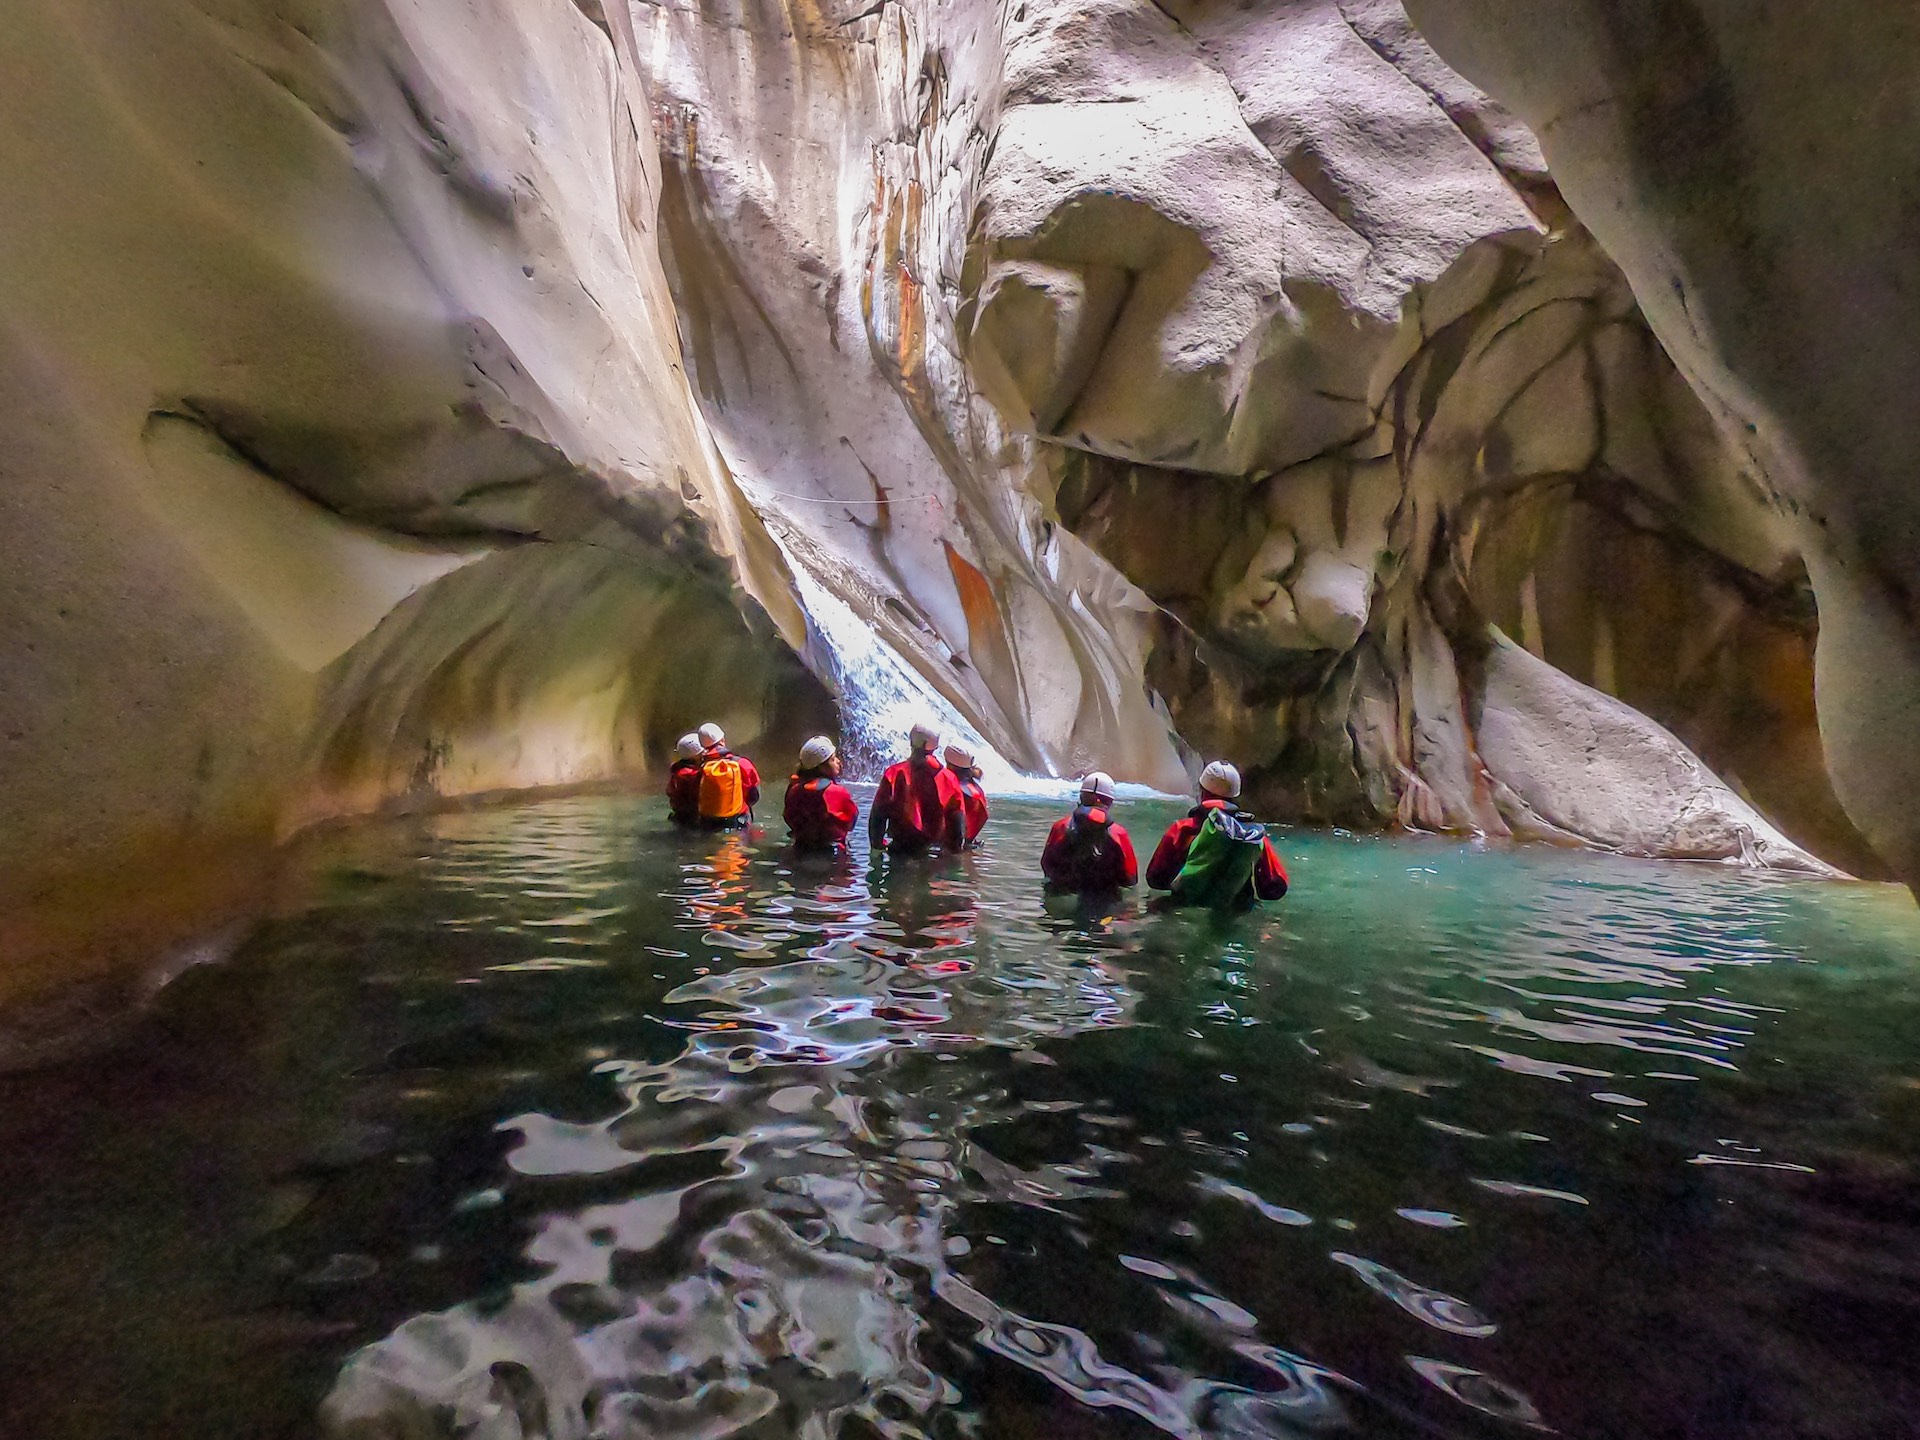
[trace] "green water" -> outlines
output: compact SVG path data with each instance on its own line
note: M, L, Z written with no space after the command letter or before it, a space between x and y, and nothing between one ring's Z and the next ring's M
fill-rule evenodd
M189 972L108 1054L0 1082L0 1433L12 1440L291 1436L818 1437L1478 1436L1883 1437L1920 1434L1920 919L1903 893L1555 852L1287 834L1294 896L1236 921L1042 906L1033 866L1052 806L1002 801L980 854L894 868L795 864L772 843L672 834L652 800L578 799L357 832L319 849L278 915L230 963ZM1144 849L1176 806L1122 806Z

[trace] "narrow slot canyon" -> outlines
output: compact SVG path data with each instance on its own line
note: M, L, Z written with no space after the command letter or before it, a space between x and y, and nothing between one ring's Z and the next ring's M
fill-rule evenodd
M1794 1031L1775 1108L1720 1092L1646 1141L1748 1163L1706 1119L1835 1175L1791 1245L1855 1211L1881 1216L1874 1244L1903 1275L1920 1255L1905 1142L1887 1138L1915 1082L1901 956L1920 932L1920 23L1897 10L1833 3L1811 27L1785 0L19 0L0 43L0 1144L46 1198L0 1217L0 1240L30 1251L143 1115L156 1134L205 1135L218 1095L260 1083L264 1107L206 1160L236 1198L214 1230L250 1235L272 1207L339 1225L299 1274L373 1252L353 1228L411 1224L399 1200L334 1200L331 1125L364 1099L378 1150L565 1174L578 1193L520 1204L507 1179L433 1188L433 1204L539 1238L477 1242L465 1280L276 1315L301 1358L230 1407L214 1378L252 1353L231 1337L188 1185L153 1156L155 1283L206 1307L178 1416L153 1315L113 1319L126 1390L56 1418L62 1380L20 1384L21 1412L53 1440L162 1435L193 1409L265 1435L1655 1434L1656 1401L1609 1430L1605 1399L1621 1381L1516 1344L1507 1366L1560 1394L1470 1368L1453 1350L1405 1352L1394 1381L1314 1359L1203 1283L1239 1243L1100 1275L1134 1339L1096 1334L1072 1287L1068 1250L1135 1243L1105 1220L1101 1139L1022 1105L1107 1114L1145 1187L1197 1186L1243 1221L1320 1233L1363 1204L1361 1181L1280 1206L1221 1163L1194 1181L1134 1140L1286 1125L1384 1124L1393 1105L1421 1134L1380 1141L1389 1207L1451 1169L1427 1147L1559 1132L1527 1107L1582 1128L1499 1235L1538 1254L1543 1207L1581 1208L1632 1167L1611 1047L1705 1058L1719 1017L1758 1047L1792 1014L1860 1025L1856 1089L1813 1098L1829 1039ZM1078 929L1019 889L1049 836L1039 809L1105 776L1145 860L1211 760L1297 865L1256 940L1130 915ZM981 766L998 846L967 877L832 874L814 898L774 854L790 759L812 735L836 740L862 808L917 724L962 744ZM768 787L745 847L664 856L649 828L678 740L709 721ZM1752 1389L1749 1428L1711 1408L1708 1363L1792 1325L1782 1292L1708 1334L1674 1383L1672 1412L1719 1436L1814 1434L1791 1379ZM684 1275L626 1273L685 1223L704 1187L772 1176L816 1209L831 1258L800 1257L776 1200L715 1219ZM1604 1244L1647 1247L1696 1223L1672 1187L1589 1217L1568 1284L1600 1288ZM1352 1250L1325 1281L1476 1337L1472 1307ZM22 1265L23 1354L50 1375L93 1320L30 1289L58 1270ZM1878 1395L1821 1434L1887 1435L1914 1391L1871 1355L1849 1355L1849 1381ZM479 1016L446 987L551 972L554 993ZM147 1077L126 1116L34 1119L89 1104L87 1066ZM487 1070L441 1131L395 1117L469 1063ZM1912 1307L1838 1282L1821 1292L1848 1335ZM587 1178L657 1163L680 1220ZM525 926L610 948L637 967L626 991ZM1713 1293L1779 1235L1743 1233L1699 1262ZM1351 1356L1378 1337L1333 1306L1312 1340ZM1623 984L1555 1029L1554 985ZM499 922L466 970L430 939ZM1642 1359L1680 1304L1622 1321ZM618 1364L592 1349L617 1312L639 1328ZM1608 1109L1604 1134L1556 1107L1581 1086ZM1128 1090L1134 1073L1177 1078L1166 1115ZM1143 1275L1189 1330L1134 1316ZM986 1242L968 1207L1014 1207Z

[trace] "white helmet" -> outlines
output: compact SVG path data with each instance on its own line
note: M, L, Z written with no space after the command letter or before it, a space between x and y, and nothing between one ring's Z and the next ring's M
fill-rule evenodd
M705 748L697 734L689 732L678 740L675 747L676 758L682 760L691 760L699 757Z
M1239 795L1241 787L1241 777L1236 767L1226 761L1213 761L1203 769L1200 779L1200 787L1202 791L1220 798L1232 800Z
M1082 800L1096 800L1111 803L1114 793L1114 783L1111 777L1104 772L1094 771L1086 775L1080 782L1080 792Z
M707 722L699 727L697 734L698 739L704 748L710 748L724 744L725 734L721 727L712 722Z
M910 729L910 746L913 751L931 751L938 747L940 738L937 730L923 723L917 723Z
M956 742L947 745L943 754L947 766L957 769L969 769L976 763L973 754L965 745Z
M799 765L801 769L814 769L826 765L837 754L837 748L833 740L829 737L823 735L810 738L800 750Z

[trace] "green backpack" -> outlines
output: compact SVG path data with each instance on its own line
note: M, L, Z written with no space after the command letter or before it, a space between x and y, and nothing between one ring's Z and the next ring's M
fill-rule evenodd
M1252 883L1266 843L1265 826L1246 817L1220 808L1210 808L1190 847L1186 861L1172 882L1171 894L1178 902L1228 909L1255 899Z

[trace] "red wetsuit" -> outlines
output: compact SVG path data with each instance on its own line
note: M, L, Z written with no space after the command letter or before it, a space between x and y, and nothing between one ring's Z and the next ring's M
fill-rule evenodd
M857 803L848 789L822 771L810 770L792 776L785 795L784 818L796 848L807 850L832 850L843 847L858 817Z
M956 778L961 794L963 813L965 820L965 839L969 846L975 843L989 818L989 810L986 794L979 780L969 773Z
M883 838L904 849L915 849L937 844L965 843L964 798L958 781L937 757L921 753L887 768L876 791L869 818L869 836L877 848Z
M1229 801L1210 797L1203 800L1165 832L1148 865L1147 882L1152 889L1170 890L1176 877L1186 862L1191 845L1198 834L1210 809L1224 809L1233 814L1243 813ZM1259 900L1278 900L1286 894L1289 880L1284 866L1269 840L1263 842L1263 852L1254 873L1254 892Z
M1041 857L1042 870L1049 884L1060 891L1096 892L1130 888L1138 883L1138 862L1127 830L1110 820L1110 812L1103 806L1082 805L1053 825Z
M671 818L675 824L690 825L698 823L698 795L702 760L676 760L670 769L666 789Z

